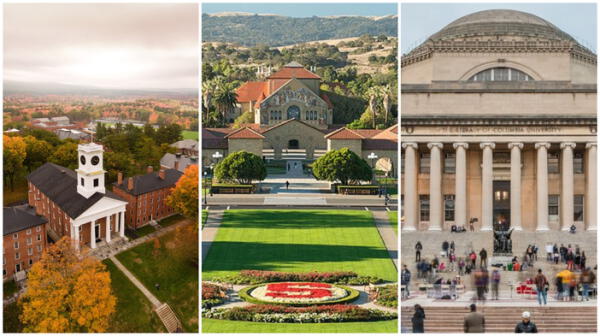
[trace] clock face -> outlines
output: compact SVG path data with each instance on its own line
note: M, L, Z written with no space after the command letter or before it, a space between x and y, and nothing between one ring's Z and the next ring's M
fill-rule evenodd
M91 160L92 165L97 165L99 162L100 161L98 156L93 156Z
M85 165L86 163L86 159L84 155L82 155L81 154L80 159L81 164Z

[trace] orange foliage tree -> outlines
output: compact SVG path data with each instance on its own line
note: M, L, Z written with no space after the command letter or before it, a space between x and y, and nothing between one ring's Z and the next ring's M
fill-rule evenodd
M177 183L170 196L166 200L168 205L188 218L194 220L197 227L198 217L199 196L198 187L198 165L192 165L187 168L182 176Z
M112 293L110 275L105 266L97 260L87 257L80 257L74 248L69 238L65 237L49 247L38 262L33 265L29 273L27 290L18 302L23 312L19 317L24 327L24 332L49 333L62 333L69 332L74 333L89 332L93 333L106 332L116 307L116 299Z

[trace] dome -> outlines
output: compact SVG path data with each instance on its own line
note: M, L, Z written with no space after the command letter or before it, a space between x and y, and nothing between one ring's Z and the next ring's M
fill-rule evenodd
M470 14L457 19L429 38L431 41L455 40L460 40L481 37L497 37L501 36L516 37L562 41L577 42L574 38L547 21L535 15L519 11L502 9L495 9L493 10L486 10Z

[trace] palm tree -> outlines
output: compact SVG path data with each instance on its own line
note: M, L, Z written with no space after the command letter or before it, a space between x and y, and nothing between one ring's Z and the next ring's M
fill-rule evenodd
M377 109L378 102L381 98L382 94L383 91L381 86L371 86L366 92L366 96L368 97L369 101L369 107L372 114L372 119L373 129L377 128L376 127L376 123Z
M209 113L212 102L212 100L214 93L214 82L211 80L206 80L208 81L203 81L202 86L202 90L203 106L205 115L203 119L207 121L209 117Z
M389 113L391 109L392 99L391 100L390 87L386 86L384 90L383 101L383 106L385 114L385 121L384 121L386 128L388 125L388 121Z
M226 82L223 77L219 77L215 82L215 89L214 100L218 110L221 115L224 122L225 122L228 114L236 107L237 99L237 94L235 91L235 85L232 83Z

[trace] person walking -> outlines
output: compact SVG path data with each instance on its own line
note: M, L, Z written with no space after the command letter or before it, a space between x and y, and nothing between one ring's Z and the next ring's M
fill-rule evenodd
M286 180L285 185L286 183L286 190L290 189L289 188L289 184L290 185L289 181Z
M417 262L421 260L421 251L423 248L423 247L420 241L418 241L415 246L416 255L415 256L415 261Z
M424 319L426 318L424 310L419 304L415 304L414 308L414 312L413 316L411 320L412 324L412 332L415 333L424 333Z
M561 259L559 260L563 263L567 262L566 261L567 248L563 245L565 244L561 244L559 251Z
M465 266L465 262L462 256L458 260L458 273L461 277L462 276L466 273L464 272Z
M581 274L581 279L580 281L582 285L582 300L590 301L589 300L589 293L590 285L594 282L592 281L596 279L591 278L596 275L592 272L590 268L585 268Z
M535 323L531 322L530 317L530 312L526 311L522 313L522 321L518 323L517 324L515 328L515 333L536 333L538 332Z
M573 271L574 259L573 251L569 250L566 255L567 268L569 271Z
M476 305L471 303L470 308L470 313L467 314L464 319L464 333L485 333L485 320L484 315L476 311Z
M557 296L557 301L561 301L561 300L563 297L564 288L563 284L563 280L561 276L557 276L556 278Z
M411 295L410 294L409 288L411 279L411 273L409 269L408 271L407 265L403 265L403 269L401 273L401 283L405 288L406 289L402 292L402 296L403 298L407 298Z
M498 300L499 298L499 285L501 277L498 269L494 269L492 272L491 276L492 292L492 300Z
M477 254L472 250L469 256L471 263L471 267L472 269L476 267L476 262Z
M486 248L482 248L479 254L480 258L480 267L483 268L487 268L487 251L484 249Z
M442 244L442 249L444 252L446 257L447 256L448 256L449 243L446 241L445 240Z
M586 264L587 258L584 251L582 251L581 254L581 259L580 263L581 269L586 269Z
M543 304L547 306L547 293L548 281L545 275L543 274L541 269L538 269L538 273L536 276L534 281L536 285L537 297L538 302L541 307L542 303L542 298L543 300Z

